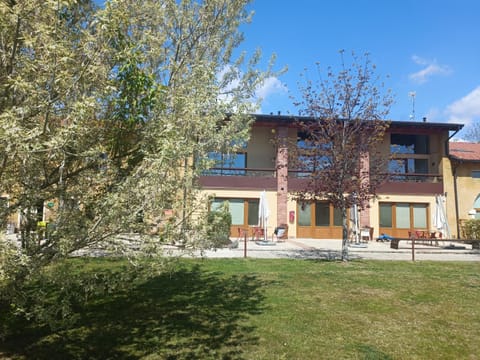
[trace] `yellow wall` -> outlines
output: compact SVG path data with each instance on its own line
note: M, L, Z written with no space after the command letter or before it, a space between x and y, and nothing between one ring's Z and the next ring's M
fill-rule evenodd
M457 163L457 187L458 201L459 219L466 219L470 218L469 211L473 209L474 202L476 198L480 193L480 179L472 178L471 174L473 170L480 170L480 163ZM451 187L453 193L453 175Z

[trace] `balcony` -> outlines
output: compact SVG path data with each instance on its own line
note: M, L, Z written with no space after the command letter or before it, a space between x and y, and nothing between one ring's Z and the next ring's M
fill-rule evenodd
M239 176L260 177L276 177L276 169L270 168L244 168L222 167L215 167L203 172L203 176Z
M216 189L249 190L277 190L277 171L273 168L248 168L216 167L205 171L199 179L200 185L205 188Z
M277 190L277 170L273 168L221 168L219 167L206 170L199 179L200 185L205 188L216 189L225 189L240 190L244 189L257 190ZM443 193L443 176L439 174L409 173L391 173L387 175L388 179L378 190L378 193L405 194L411 194L426 195ZM305 188L310 174L304 170L288 170L288 187L289 191L300 191Z
M378 189L378 193L389 194L399 194L422 195L432 195L442 193L444 192L443 185L443 176L440 174L405 173L404 173L395 173L391 174L388 174L388 180Z

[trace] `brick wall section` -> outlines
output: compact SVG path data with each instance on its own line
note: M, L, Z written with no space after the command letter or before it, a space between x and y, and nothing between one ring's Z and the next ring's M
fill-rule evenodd
M287 145L288 129L287 127L280 127L277 129L278 143L276 158L277 180L277 225L283 223L287 223L287 212L288 190L288 149Z
M370 168L369 159L369 154L367 153L363 153L360 160L361 164L361 178L364 183L364 186L368 186L369 180L369 166ZM364 209L360 211L360 225L361 227L370 226L370 208L366 207Z

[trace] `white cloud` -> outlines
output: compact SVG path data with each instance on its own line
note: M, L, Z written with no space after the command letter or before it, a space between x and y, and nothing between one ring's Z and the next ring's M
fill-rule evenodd
M264 99L273 94L284 93L288 92L286 85L281 82L278 78L274 77L270 77L266 78L262 85L256 90L255 94L257 98Z
M449 105L446 109L446 113L448 117L448 122L455 123L462 123L467 125L471 123L476 120L480 120L480 86L479 86L462 98L456 101Z
M447 65L443 65L437 64L436 60L428 60L415 55L412 56L412 61L419 65L420 65L424 68L419 71L411 74L410 73L409 78L413 81L420 84L427 82L432 76L437 75L447 75L451 73L451 69Z
M280 81L277 77L272 76L265 79L262 83L258 85L254 91L254 96L246 102L252 106L251 112L256 112L261 109L260 104L266 101L274 95L288 93L288 89L286 85ZM217 73L216 77L220 87L220 93L218 97L219 100L225 103L232 101L233 97L232 93L240 84L240 78L244 75L242 71L237 68L230 65L226 65Z

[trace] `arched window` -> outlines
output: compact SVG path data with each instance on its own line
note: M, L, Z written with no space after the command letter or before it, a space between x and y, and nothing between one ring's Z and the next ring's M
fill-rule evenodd
M476 211L475 216L476 219L480 219L480 194L478 194L475 199L474 203L473 204L473 209Z

